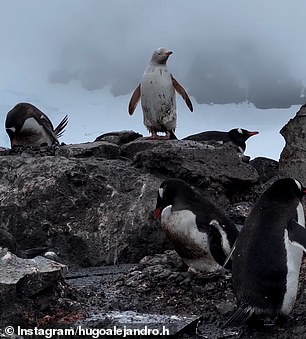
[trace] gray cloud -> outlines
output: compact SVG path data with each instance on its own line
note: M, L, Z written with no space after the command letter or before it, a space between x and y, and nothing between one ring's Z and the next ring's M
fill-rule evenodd
M0 35L2 43L0 69L10 82L28 79L34 81L36 76L48 78L50 82L68 82L72 79L79 79L85 88L91 90L110 85L113 95L129 94L137 84L154 49L163 45L175 51L167 64L176 77L189 91L199 103L235 103L248 100L260 108L277 107L287 107L304 102L300 95L306 83L305 48L304 43L305 31L304 16L306 4L303 0L280 2L275 0L250 2L243 0L193 0L188 2L184 0L169 1L165 0L54 0L49 2L37 0L28 0L24 2L16 0L1 1L0 22Z

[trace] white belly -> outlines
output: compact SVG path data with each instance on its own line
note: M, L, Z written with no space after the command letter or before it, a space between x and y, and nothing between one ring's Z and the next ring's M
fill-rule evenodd
M209 247L207 234L199 231L196 225L196 216L191 211L187 210L176 211L172 212L171 210L172 206L170 205L163 210L161 217L161 224L166 234L169 234L175 245L175 240L179 240L181 243L186 244L186 249L189 246L201 248L204 255L200 258L194 259L182 258L188 266L196 270L204 272L214 272L223 268L216 262L211 254Z
M284 315L288 315L291 311L294 305L297 293L298 285L299 275L303 253L302 249L291 243L288 237L288 232L289 231L285 230L284 238L285 242L285 246L287 254L287 264L288 270L286 280L286 290L282 306L281 311ZM298 215L298 223L305 227L305 220L303 207L301 203L297 207Z
M28 118L21 129L20 134L21 134L20 141L20 145L24 145L24 146L28 145L33 146L39 146L43 144L52 145L53 140L52 139L45 130L43 126L38 123L34 118ZM18 145L18 138L17 141L16 145Z
M149 66L144 74L141 84L141 101L144 117L144 123L147 128L158 131L168 131L176 128L176 106L175 91L172 82L171 76L169 72L165 67Z

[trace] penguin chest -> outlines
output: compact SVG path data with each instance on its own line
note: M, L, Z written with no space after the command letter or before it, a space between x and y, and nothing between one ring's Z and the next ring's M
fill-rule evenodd
M286 290L283 301L281 311L284 315L288 315L291 311L294 305L297 293L299 276L302 258L303 254L303 250L299 247L293 244L289 239L288 232L285 228L284 240L287 258L287 267L286 286ZM304 214L303 207L301 203L297 207L297 220L299 224L305 227L305 219Z
M221 266L216 262L211 254L209 247L208 236L206 233L199 231L196 223L196 216L190 210L171 211L172 207L171 205L162 210L161 221L162 227L167 237L173 244L176 251L182 258L188 266L196 270L204 272L212 272L221 269Z
M48 134L42 125L41 125L33 118L30 118L26 119L20 131L19 136L15 136L14 141L14 145L33 146L40 146L43 144L52 145L52 139Z
M166 68L152 67L147 70L144 75L141 84L141 103L144 116L144 123L149 129L151 128L160 131L166 131L175 129L176 125L176 108L175 91L172 82L171 75Z

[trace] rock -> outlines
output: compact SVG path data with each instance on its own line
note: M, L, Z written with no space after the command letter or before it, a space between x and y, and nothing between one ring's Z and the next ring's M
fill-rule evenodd
M10 233L3 229L0 229L0 248L5 248L9 250L10 252L15 253L16 253L17 249L17 243L15 238Z
M134 158L137 154L147 150L151 150L154 148L159 146L163 147L165 145L165 141L159 140L152 140L138 139L134 141L122 146L121 149L121 155L131 159L135 159Z
M275 160L263 157L257 157L249 162L250 165L254 167L259 175L259 179L261 183L265 183L271 179L277 177L279 173L279 163Z
M165 178L176 177L185 180L222 208L231 204L248 201L251 188L258 187L259 177L254 167L243 162L231 144L224 145L187 141L160 141L138 138L138 134L130 131L109 133L99 138L103 141L41 149L20 149L0 155L0 197L1 229L11 233L22 253L38 246L59 254L61 261L73 267L85 267L121 263L135 263L145 256L156 254L172 248L161 229L159 221L153 220L152 215L156 202L157 189Z
M152 145L150 149L136 153L133 164L137 167L154 174L178 178L184 180L200 189L204 189L206 193L212 198L222 204L230 201L237 200L237 196L257 183L259 178L257 171L251 166L243 162L240 158L235 148L230 143L217 147L210 145L187 140L185 141L169 141L166 143L156 143L153 141L143 141Z
M240 231L242 227L244 224L246 218L249 214L253 206L253 203L249 202L242 202L238 203L230 204L226 211L227 212L227 216L235 223L239 231Z
M285 138L286 144L280 156L280 175L285 176L292 177L301 181L304 186L306 185L306 121L305 106L304 104L294 118L289 121L280 131L281 135Z
M106 313L95 314L85 320L77 322L75 325L85 328L100 328L100 336L109 335L114 338L115 337L139 338L143 337L154 338L165 337L175 338L178 334L182 334L185 330L192 331L195 335L198 324L202 318L202 316L186 316L164 315L148 313L142 313L131 311L113 311ZM79 333L83 335L89 333L84 330L83 334L81 329ZM95 333L93 329L93 334Z
M67 266L49 260L43 257L37 257L34 259L21 259L5 249L0 248L0 323L12 325L17 323L19 326L21 321L29 321L31 317L36 317L41 308L47 308L52 301L56 302L58 298L59 292L64 281L63 277L67 271ZM35 303L31 302L35 299Z
M23 249L27 249L35 247L39 244L53 249L56 253L60 253L62 261L70 265L85 266L95 266L103 264L111 264L119 262L132 262L140 259L145 255L164 250L166 242L158 223L151 218L150 214L156 203L156 190L160 184L161 180L149 174L145 174L136 169L127 161L117 160L99 159L95 157L85 158L80 158L56 156L34 157L12 156L1 156L0 161L0 208L3 228L12 234Z
M68 145L70 146L64 145L66 146L61 147L57 150L56 154L60 156L80 158L93 157L100 157L108 159L113 159L118 158L119 154L119 147L112 143L100 141L95 142L78 144Z

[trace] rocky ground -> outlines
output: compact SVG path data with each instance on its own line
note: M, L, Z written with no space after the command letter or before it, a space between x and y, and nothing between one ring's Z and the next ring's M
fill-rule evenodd
M162 232L159 222L152 218L158 186L166 178L173 177L183 179L218 205L240 228L259 195L279 176L293 176L305 185L306 152L305 147L306 115L298 114L281 131L287 141L279 163L271 159L257 158L250 161L247 156L242 156L233 144L221 145L215 142L173 141L150 141L131 131L108 133L97 138L95 142L76 145L64 145L54 148L2 150L0 156L0 246L9 250L0 249L0 328L10 325L14 326L56 328L81 326L99 328L114 325L141 326L148 323L152 327L163 324L171 329L171 334L176 338L306 338L306 297L304 285L306 270L304 261L301 273L299 292L295 307L286 322L276 323L271 319L254 327L223 328L223 324L236 307L235 298L232 291L230 273L220 276L191 273L176 254ZM55 251L63 265L36 255L43 255L50 250ZM0 337L7 337L4 332L0 332Z
M278 323L271 319L253 328L245 326L233 328L223 328L224 324L235 308L235 298L232 290L230 272L224 276L208 276L188 272L185 266L174 251L167 251L163 254L143 258L140 263L129 268L124 266L121 272L113 271L111 274L97 270L94 274L87 278L69 279L68 283L80 290L94 290L99 294L90 298L86 301L103 308L104 312L117 311L134 311L140 313L187 316L199 316L198 323L194 323L189 328L185 328L181 333L177 333L176 338L278 338L282 339L289 338L305 338L306 332L305 308L306 298L305 284L306 268L306 260L304 260L301 273L299 291L295 307L285 323Z

